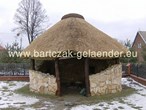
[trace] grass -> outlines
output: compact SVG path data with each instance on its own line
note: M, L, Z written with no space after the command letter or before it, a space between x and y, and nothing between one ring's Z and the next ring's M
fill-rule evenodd
M3 86L2 89L7 90L8 90L8 87L7 86Z
M32 92L29 90L29 85L27 85L23 87L14 91L16 93L21 94L27 96L32 96L37 97L40 98L38 97L45 98L56 98L58 96L46 94L43 94Z
M138 106L134 105L136 104L127 103L128 105L137 110L141 110L142 107Z
M137 106L133 106L131 107L137 110L141 110L142 107Z
M104 107L104 110L109 110L109 107Z
M9 83L9 86L15 86L17 84L13 83Z
M111 103L109 102L115 99L121 100L120 99L121 97L125 97L130 95L136 92L136 90L132 88L128 87L125 87L125 85L121 92L118 92L113 94L109 94L98 96L92 96L88 98L88 103L90 101L94 102L95 100L96 104L98 102L105 101L109 101L107 102Z
M125 97L130 95L136 92L136 90L129 87L125 87L125 85L123 89L121 92L118 92L113 94L109 94L98 96L85 97L83 96L75 96L76 98L76 102L78 99L79 104L84 104L82 103L86 104L90 104L97 103L103 101L108 101L106 102L110 103L110 101L116 99L120 100L121 97ZM15 92L23 95L30 96L38 97L39 99L39 97L43 98L47 100L48 99L55 99L59 100L60 98L64 100L67 99L69 99L70 96L66 96L58 97L53 95L43 94L31 92L29 89L29 85L27 85L17 90L15 90Z
M22 110L20 108L18 109L19 108L15 108L11 107L13 108L4 108L0 110Z
M125 104L124 100L122 98L121 100L120 98L119 103L121 103Z
M124 109L124 107L120 106L119 105L118 109Z
M109 105L115 105L111 102L108 102Z

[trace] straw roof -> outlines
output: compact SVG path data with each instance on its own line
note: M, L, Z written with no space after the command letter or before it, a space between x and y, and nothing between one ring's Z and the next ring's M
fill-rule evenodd
M34 50L38 52L56 51L56 52L60 51L63 52L69 50L76 52L81 51L79 52L88 51L97 51L95 52L102 51L100 52L106 51L108 52L112 50L115 52L116 51L120 52L122 51L125 53L127 51L125 47L124 47L114 39L109 36L103 32L99 30L90 24L86 21L85 21L83 16L78 14L70 14L63 16L61 20L41 35L36 38L23 52L30 52L31 56L31 57L35 58L34 54ZM45 59L51 59L54 57L46 56L45 55Z

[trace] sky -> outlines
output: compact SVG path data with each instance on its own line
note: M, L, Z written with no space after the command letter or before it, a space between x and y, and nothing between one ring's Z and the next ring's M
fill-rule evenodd
M70 13L77 13L83 15L86 21L90 23L94 26L100 30L104 32L113 38L120 40L124 40L129 39L133 42L134 39L136 35L137 31L146 31L146 1L144 0L39 0L42 4L44 9L46 9L47 14L49 17L48 24L50 24L50 27L60 20L63 15ZM12 31L16 25L14 22L14 17L17 7L18 9L18 3L22 0L11 0L13 1L7 0L0 0L0 42L4 47L7 43L11 43L16 40L16 35L17 33ZM23 47L27 47L28 43L27 37L23 35L22 38L23 43ZM19 37L18 40L20 39Z

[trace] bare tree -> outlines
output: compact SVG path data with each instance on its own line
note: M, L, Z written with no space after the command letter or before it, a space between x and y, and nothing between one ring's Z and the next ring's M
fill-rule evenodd
M23 34L27 36L29 43L30 43L44 30L46 22L48 21L45 9L42 9L42 6L39 0L22 0L19 4L19 6L17 10L16 11L15 17L15 21L17 25L17 28L14 29L14 32L16 29L18 33L17 36L19 36L21 34ZM34 71L35 67L35 60L33 59L31 59L32 67L31 67Z
M48 15L47 17L45 9L42 9L42 5L39 0L22 0L19 4L19 6L17 10L16 11L15 17L14 19L17 25L17 27L13 30L17 30L18 34L16 35L19 36L21 34L27 35L27 37L30 44L44 29L47 26L46 23L48 20Z

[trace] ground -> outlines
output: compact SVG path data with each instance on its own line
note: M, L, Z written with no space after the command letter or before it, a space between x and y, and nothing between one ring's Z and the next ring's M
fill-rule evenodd
M146 110L146 86L144 86L134 81L130 78L122 78L122 83L123 87L125 85L134 89L134 90L136 90L127 96L121 95L120 98L117 94L117 98L115 94L109 95L107 98L105 97L100 100L97 101L98 97L94 97L89 98L81 96L69 95L61 97L49 96L42 96L38 95L37 97L34 93L28 95L20 94L21 93L17 92L17 89L24 87L28 85L28 82L8 81L0 81L0 110ZM124 91L120 93L124 94ZM113 99L110 99L111 97L112 96ZM116 97L113 98L113 95L114 96Z

